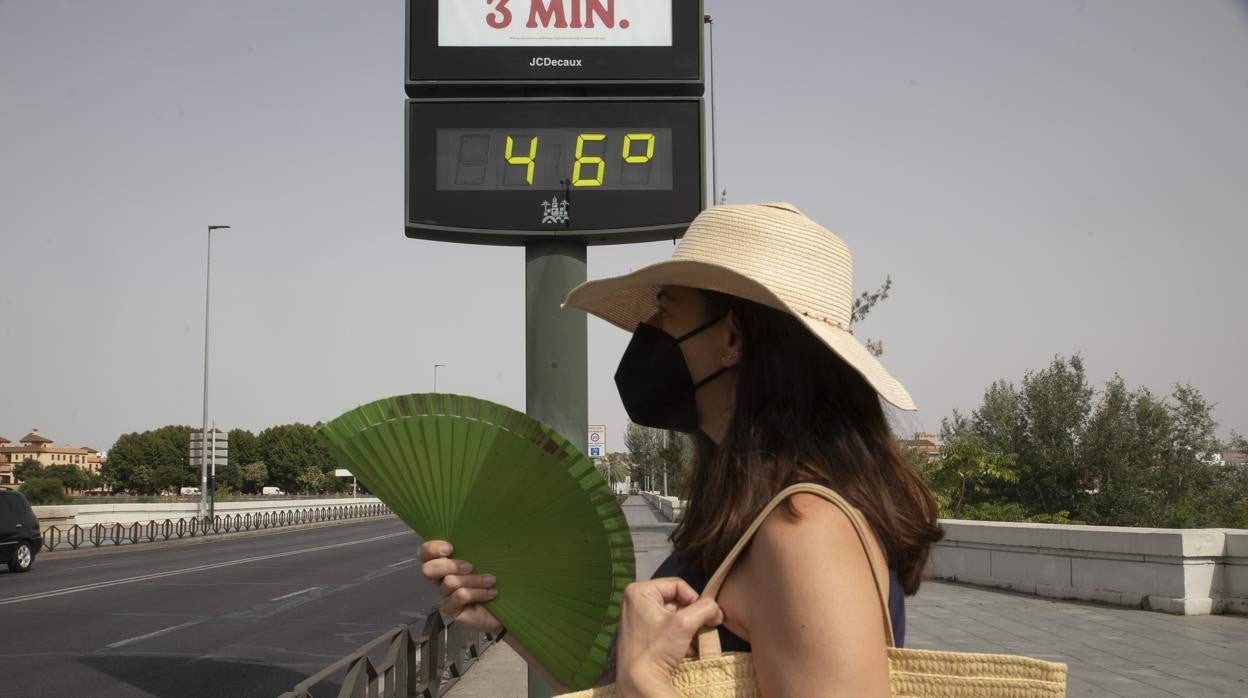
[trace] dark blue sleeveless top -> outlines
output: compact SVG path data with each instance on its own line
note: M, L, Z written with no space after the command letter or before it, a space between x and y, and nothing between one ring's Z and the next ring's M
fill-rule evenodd
M888 604L895 644L899 648L904 646L905 625L904 591L894 567L889 565L889 589ZM710 577L698 573L693 567L671 554L658 568L652 578L671 577L679 577L701 594ZM722 651L727 652L737 651L742 652L750 652L750 644L721 625L718 629Z

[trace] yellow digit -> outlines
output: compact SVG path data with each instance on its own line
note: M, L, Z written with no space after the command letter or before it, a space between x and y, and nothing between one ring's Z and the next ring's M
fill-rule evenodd
M578 135L575 153L575 158L572 180L572 185L578 187L601 186L603 180L605 165L603 158L596 156L584 156L584 144L588 141L602 141L606 139L606 134L596 133L585 133ZM596 165L596 177L581 179L581 169L583 165Z
M511 136L507 136L505 148L505 157L507 162L512 165L527 165L526 182L531 185L533 182L533 177L538 140L536 136L531 139L527 156L521 155L513 155L513 140Z
M653 158L655 143L655 136L651 133L635 133L625 135L623 145L623 157L626 163L633 164L641 164L649 161ZM646 150L645 155L634 155L631 153L633 140L638 140L645 141L646 145Z

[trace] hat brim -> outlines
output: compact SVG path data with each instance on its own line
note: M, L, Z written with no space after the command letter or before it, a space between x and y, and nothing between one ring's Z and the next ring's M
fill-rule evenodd
M662 285L676 285L715 291L747 299L795 316L827 346L866 380L884 400L902 410L913 411L917 409L910 395L857 338L837 325L795 311L761 284L735 271L719 265L697 261L672 260L653 264L628 274L585 282L571 291L562 306L579 308L629 332L654 315L659 308L656 296Z

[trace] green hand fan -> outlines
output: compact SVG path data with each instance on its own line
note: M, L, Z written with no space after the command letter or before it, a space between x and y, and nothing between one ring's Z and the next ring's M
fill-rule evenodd
M573 689L591 686L604 672L610 642L617 628L623 588L635 579L634 555L627 523L617 500L596 468L574 445L541 423L507 407L470 397L441 394L413 394L382 399L345 413L319 430L337 459L423 538L451 541L455 558L471 561L475 573L494 574L499 595L485 605L554 677Z

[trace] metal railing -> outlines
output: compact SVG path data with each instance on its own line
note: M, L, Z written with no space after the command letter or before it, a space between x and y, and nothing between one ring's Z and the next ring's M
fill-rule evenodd
M75 550L85 546L99 547L107 543L115 545L158 542L191 537L251 531L287 526L390 515L391 511L382 503L335 505L265 512L216 515L211 520L197 517L146 521L129 523L99 523L87 525L75 524L64 528L53 525L42 528L44 550L53 551L66 546Z
M459 623L445 624L435 607L421 620L394 628L298 684L279 698L314 698L313 689L320 684L335 685L337 677L342 676L337 698L440 698L455 684L495 640L491 635L477 632ZM385 648L379 662L370 657L370 653Z

